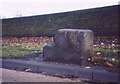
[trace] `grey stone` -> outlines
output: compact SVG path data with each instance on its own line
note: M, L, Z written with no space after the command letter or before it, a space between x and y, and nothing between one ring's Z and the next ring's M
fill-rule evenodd
M109 72L105 70L95 70L93 74L93 80L101 80L105 82L119 82L120 78L119 80L120 74L116 73Z
M43 51L45 56L45 58L54 57L53 59L59 60L58 59L64 62L68 62L75 63L82 65L87 65L87 59L92 56L92 50L93 40L93 36L94 36L92 31L91 30L87 30L73 29L61 29L55 34L54 41L54 46L49 46L49 45L46 47L45 48Z
M46 45L43 49L43 56L45 60L50 59L54 59L55 53L55 45L53 44L50 44Z

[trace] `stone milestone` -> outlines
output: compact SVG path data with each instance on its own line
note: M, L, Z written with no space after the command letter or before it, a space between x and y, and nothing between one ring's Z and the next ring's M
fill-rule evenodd
M93 53L92 49L93 41L93 37L94 35L92 31L90 30L73 29L72 29L59 29L58 32L57 31L54 37L54 43L46 45L43 49L43 55L45 60L59 61L60 62L70 63L82 65L87 65L88 63L87 61L89 57L91 57Z

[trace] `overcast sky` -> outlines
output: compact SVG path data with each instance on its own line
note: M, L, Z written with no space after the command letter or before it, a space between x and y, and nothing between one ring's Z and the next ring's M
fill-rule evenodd
M107 6L113 5L117 5L119 0L60 0L62 1L58 0L0 0L0 18L6 18L19 17L20 15L25 16L41 15L46 14L56 13L63 12L78 10L93 8Z

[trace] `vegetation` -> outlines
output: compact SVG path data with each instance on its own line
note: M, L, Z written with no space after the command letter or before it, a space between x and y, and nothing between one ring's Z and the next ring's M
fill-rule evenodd
M117 17L118 10L118 6L120 5L113 5L115 6L111 6L98 8L83 10L74 11L70 12L60 13L56 14L42 15L27 17L14 18L6 19L2 19L2 35L3 37L8 36L20 37L25 36L44 36L54 36L55 32L59 29L67 28L80 29L92 29L96 36L101 36L118 35L118 15Z
M111 49L97 48L93 48L93 51L97 54L103 54L107 56L113 55L115 53L119 51L118 48L116 50L115 48Z
M27 49L19 47L13 46L3 46L2 49L2 55L3 59L5 57L14 57L23 56L29 54L33 53L32 52L32 50Z
M43 47L43 44L39 45L38 47L34 48L25 48L24 46L24 48L21 46L2 46L1 51L0 49L0 53L2 50L2 55L0 55L0 57L7 58L7 57L11 58L18 57L24 57L28 55L30 55L36 53L41 52Z
M44 46L48 43L49 43L51 38L45 37L24 37L20 38L12 37L6 37L2 38L2 42L3 42L1 47L0 45L0 53L2 53L0 56L0 57L7 58L22 57L31 56L31 54L33 54L37 53L42 52Z
M2 46L0 46L0 53L3 53L0 56L0 57L7 58L13 58L30 57L32 55L33 59L34 57L36 52L37 53L41 52L44 46L52 41L53 38L51 37L23 37L19 38L13 37L3 37L2 40ZM107 67L116 71L120 70L120 68L118 68L120 61L119 53L120 51L119 49L120 45L117 43L119 43L117 38L115 37L95 37L94 42L93 49L94 53L91 59L93 60L89 60L90 64L97 66ZM105 44L105 42L112 42L112 44ZM101 44L95 44L99 42Z
M104 44L104 42L101 42L101 44L94 44L93 47L94 54L90 61L93 65L98 66L96 67L100 66L105 68L106 67L114 71L120 71L120 67L119 69L120 65L119 66L120 61L120 56L119 58L120 49L119 51L120 46L118 41L116 39L116 43L114 38L114 40L112 39L108 40L106 40L107 43L107 41L111 43L112 41L114 43L110 44ZM104 40L105 42L105 39L101 39ZM101 40L100 38L99 40ZM111 42L109 41L111 40Z

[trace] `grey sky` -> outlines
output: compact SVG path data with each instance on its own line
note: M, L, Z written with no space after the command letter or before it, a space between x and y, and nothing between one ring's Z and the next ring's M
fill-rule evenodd
M107 6L113 5L117 5L119 0L60 0L62 1L58 0L0 0L0 17L3 18L19 17L19 15L26 16L40 15L45 14L56 13L70 11L79 10L93 8Z

